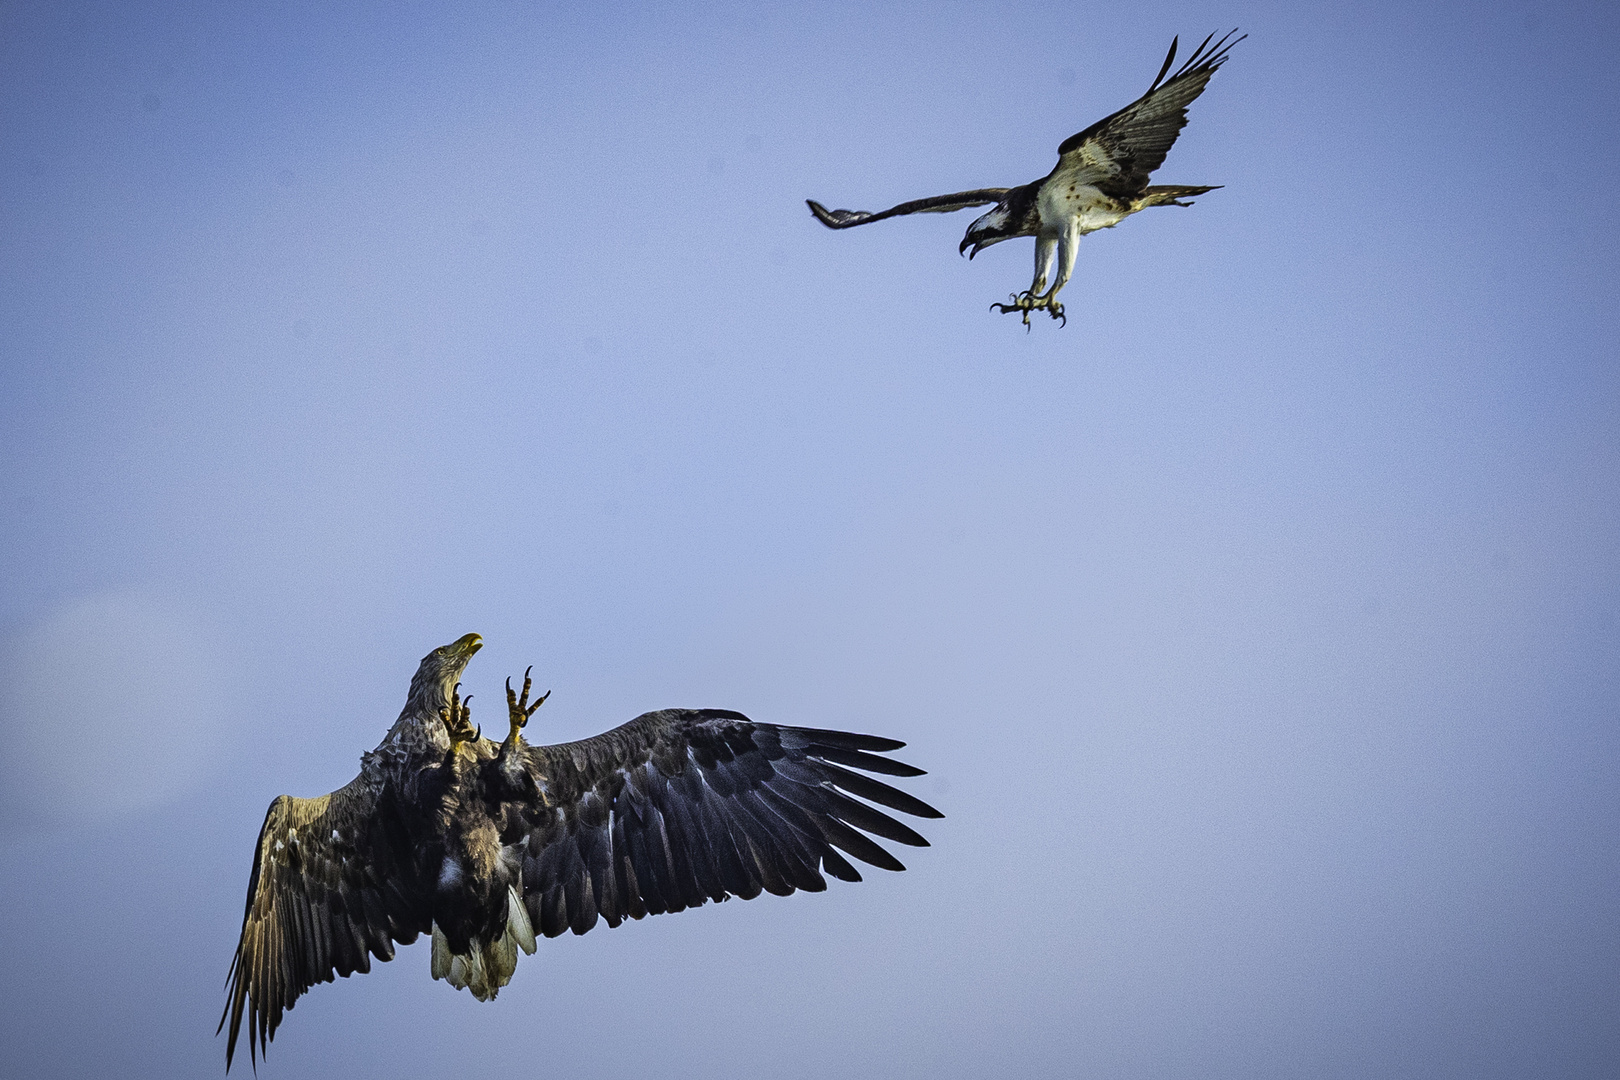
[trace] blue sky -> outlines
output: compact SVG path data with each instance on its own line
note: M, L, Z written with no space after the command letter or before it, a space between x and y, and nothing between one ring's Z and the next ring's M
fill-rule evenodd
M552 696L529 733L548 742L592 734L654 707L705 706L905 738L919 793L946 812L906 871L820 894L728 904L547 943L488 1006L429 979L426 946L302 999L273 1043L264 1075L412 1076L515 1066L594 1076L1581 1077L1620 1071L1620 687L1619 22L1611 6L1146 4L707 7L56 4L0 3L0 643L14 676L0 713L1 1042L8 1076L218 1076L224 1055L213 1036L257 830L271 798L339 787L393 720L420 655L471 630L487 638L466 684L485 703L529 663ZM986 312L1030 280L1029 241L958 257L969 214L914 217L835 234L814 223L802 199L855 208L1043 176L1060 141L1145 89L1169 43L1238 25L1249 34L1200 100L1158 180L1224 186L1188 210L1153 210L1083 241L1064 329Z

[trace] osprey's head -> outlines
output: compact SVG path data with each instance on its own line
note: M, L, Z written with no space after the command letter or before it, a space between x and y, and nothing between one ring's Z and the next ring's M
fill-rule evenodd
M1002 202L970 224L964 238L959 247L959 253L966 253L971 261L978 250L1023 234L1014 221L1009 199Z
M1007 189L1000 202L970 225L958 251L968 254L970 259L981 249L1009 239L1035 235L1041 225L1036 203L1040 183Z
M435 649L424 657L412 681L409 699L430 710L436 711L449 701L450 694L471 658L483 646L481 635L470 633L453 642Z

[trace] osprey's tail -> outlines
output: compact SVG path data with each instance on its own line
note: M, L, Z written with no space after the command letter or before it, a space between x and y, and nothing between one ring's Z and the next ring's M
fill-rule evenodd
M1179 200L1196 196L1218 189L1223 185L1204 186L1161 185L1163 186L1148 186L1134 202L1132 212L1154 206L1164 205L1191 206L1192 202L1183 202Z
M531 956L536 951L537 941L525 907L515 890L509 887L507 923L500 937L488 944L473 940L467 954L454 954L445 935L435 922L432 928L431 974L434 979L444 979L457 989L467 988L479 1001L489 1001L497 995L499 988L509 983L516 967L518 947Z

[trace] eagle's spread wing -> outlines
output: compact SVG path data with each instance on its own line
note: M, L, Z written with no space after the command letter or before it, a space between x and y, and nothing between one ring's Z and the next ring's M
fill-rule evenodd
M807 204L815 217L830 229L843 229L891 217L920 213L944 213L972 207L999 203L1010 189L996 188L974 190L910 201L879 212L856 211L844 209L830 210L814 200L807 200Z
M721 710L668 710L650 713L593 739L528 749L528 762L544 803L529 839L523 869L525 897L534 925L550 938L568 929L582 935L603 918L610 925L725 899L826 889L821 870L843 880L858 881L861 875L839 851L881 868L900 871L904 866L866 833L913 846L927 846L923 837L861 798L918 817L937 818L943 815L920 800L854 770L901 776L919 776L923 771L874 753L899 749L904 743L872 736L756 723L739 713Z
M337 791L313 800L279 796L270 807L256 847L241 937L227 981L228 997L220 1028L229 1020L227 1070L245 1017L251 1057L263 1052L286 1011L313 984L371 968L368 952L383 961L393 958L393 942L410 943L427 925L420 897L432 894L411 888L410 849L395 815L379 809L377 792L360 778Z
M1057 169L1116 197L1135 198L1147 185L1150 175L1163 161L1187 121L1187 106L1202 93L1214 72L1226 61L1228 51L1244 37L1232 38L1233 31L1215 42L1211 34L1172 77L1164 79L1175 58L1178 39L1173 41L1159 75L1145 94L1136 101L1064 141L1059 148L1060 161Z

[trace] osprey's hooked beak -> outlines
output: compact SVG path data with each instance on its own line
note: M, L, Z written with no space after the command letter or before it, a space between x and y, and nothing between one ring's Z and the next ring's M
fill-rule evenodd
M1007 205L1004 201L971 223L959 247L959 254L966 253L970 260L982 249L1008 238L1007 234L1009 213Z

